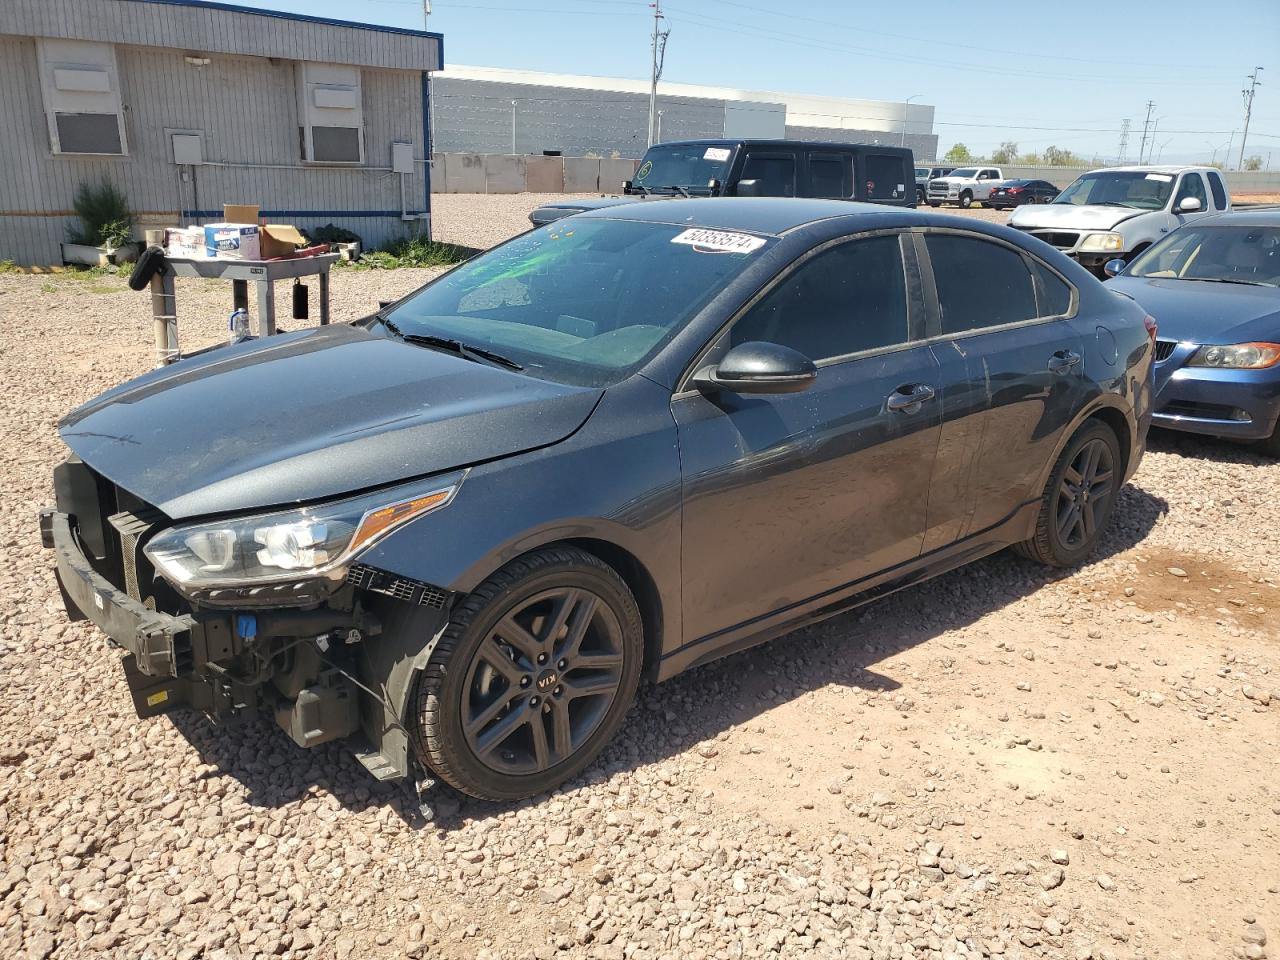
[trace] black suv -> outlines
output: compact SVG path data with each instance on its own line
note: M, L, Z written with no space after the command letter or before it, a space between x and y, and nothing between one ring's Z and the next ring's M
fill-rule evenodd
M536 795L579 773L618 731L642 677L661 680L1012 545L1048 565L1076 565L1092 552L1141 457L1150 417L1153 331L1140 307L1043 242L1002 226L907 209L817 200L697 199L633 204L534 229L458 267L370 318L205 351L113 389L72 412L59 425L72 456L55 470L56 506L41 517L70 618L92 620L125 651L124 670L140 716L193 706L219 719L263 710L303 747L343 738L376 778L427 771L471 795L502 800Z
M910 149L875 145L777 140L743 140L721 139L662 143L649 147L632 180L623 183L623 195L549 203L536 208L528 219L537 226L590 209L600 209L647 198L738 196L801 197L865 201L896 206L916 206L918 195L914 187L914 160Z

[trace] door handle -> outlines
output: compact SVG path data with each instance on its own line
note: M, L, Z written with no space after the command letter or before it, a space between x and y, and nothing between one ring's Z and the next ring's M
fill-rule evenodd
M1048 371L1061 374L1065 373L1082 360L1081 354L1068 350L1059 350L1050 357L1048 364Z
M923 403L935 397L935 392L933 388L925 384L903 385L889 395L886 402L888 410L894 412L915 413Z

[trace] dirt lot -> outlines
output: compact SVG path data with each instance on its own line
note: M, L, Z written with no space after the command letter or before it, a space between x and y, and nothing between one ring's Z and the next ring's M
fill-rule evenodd
M1053 574L1005 554L642 693L621 736L585 776L562 792L508 808L442 797L439 821L421 824L405 790L376 784L338 748L300 752L269 722L218 730L194 716L136 722L114 654L93 628L66 624L34 521L62 452L54 423L69 407L150 366L148 301L116 279L0 275L3 472L0 640L0 957L235 958L732 958L756 956L870 958L1262 958L1280 934L1280 530L1280 465L1229 444L1156 436L1096 560L1079 571ZM460 243L490 243L519 228L536 197L441 197L438 232ZM334 283L335 315L349 319L423 281L426 272L340 272ZM181 281L182 341L188 346L221 336L229 303L219 284Z

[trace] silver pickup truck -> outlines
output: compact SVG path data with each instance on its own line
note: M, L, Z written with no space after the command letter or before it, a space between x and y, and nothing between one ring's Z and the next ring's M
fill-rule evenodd
M1130 260L1157 240L1194 218L1231 209L1231 199L1219 170L1209 166L1121 166L1096 170L1081 175L1050 204L1018 207L1009 220L1009 226L1028 232L1067 253L1098 276L1104 276L1103 265L1114 259Z
M973 203L984 201L989 197L992 187L1005 178L1000 168L983 166L970 166L952 170L949 174L930 180L928 186L927 201L931 207L937 207L944 203L955 204L962 208L969 208Z

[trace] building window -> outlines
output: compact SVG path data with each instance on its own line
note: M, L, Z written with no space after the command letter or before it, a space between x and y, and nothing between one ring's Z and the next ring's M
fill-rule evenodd
M322 163L358 164L364 162L363 121L361 75L359 68L352 66L303 62L298 65L298 95L302 159L307 162Z
M114 49L111 45L78 41L38 40L37 47L42 95L53 153L71 155L127 155L127 147L118 72Z

